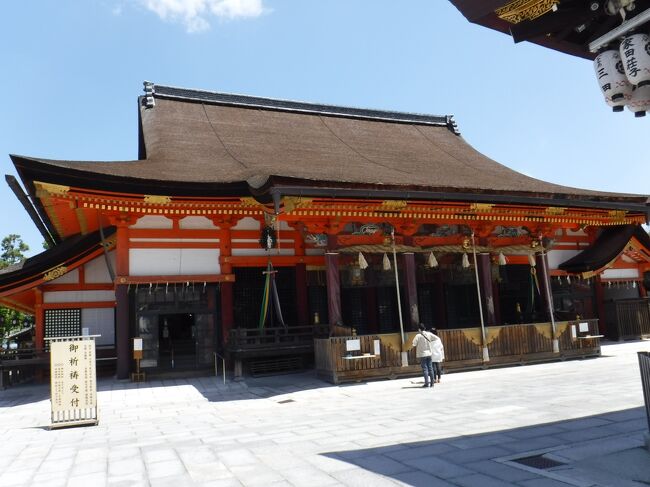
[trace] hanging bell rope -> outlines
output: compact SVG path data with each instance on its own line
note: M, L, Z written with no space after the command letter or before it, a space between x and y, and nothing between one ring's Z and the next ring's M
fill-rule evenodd
M428 267L433 268L437 268L439 265L437 260L433 252L430 252L429 256L427 261Z
M391 266L390 261L386 253L384 253L382 263L382 267L384 271L386 271L391 270Z
M359 252L358 257L358 262L360 269L364 270L365 269L368 267L368 263L365 258L362 252Z

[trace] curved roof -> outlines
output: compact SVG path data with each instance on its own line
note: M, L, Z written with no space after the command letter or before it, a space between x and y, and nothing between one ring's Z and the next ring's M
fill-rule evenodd
M451 117L338 107L182 89L155 85L152 107L145 97L140 97L141 160L108 162L76 161L59 161L17 156L11 156L26 185L35 179L68 184L70 179L81 181L77 185L102 189L118 182L124 188L146 185L149 193L176 195L191 189L193 194L206 194L227 188L237 192L248 186L253 189L268 185L276 178L317 185L325 183L338 187L371 187L459 193L503 194L588 200L626 201L644 204L648 197L595 191L563 186L528 177L492 160L474 149L458 133Z

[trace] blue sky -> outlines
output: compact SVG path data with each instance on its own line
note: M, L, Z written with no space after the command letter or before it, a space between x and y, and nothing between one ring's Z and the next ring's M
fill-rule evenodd
M333 104L454 116L464 138L481 152L506 165L534 177L571 186L628 193L650 193L650 171L648 141L650 117L637 119L628 111L614 115L603 103L590 62L526 43L515 45L509 37L469 23L447 0L355 0L65 0L61 2L36 1L6 2L0 38L2 73L0 80L0 163L4 174L16 174L7 154L12 153L56 159L120 160L137 158L137 96L141 94L143 80L175 86ZM43 240L8 187L3 183L0 190L0 237L17 232L38 253Z

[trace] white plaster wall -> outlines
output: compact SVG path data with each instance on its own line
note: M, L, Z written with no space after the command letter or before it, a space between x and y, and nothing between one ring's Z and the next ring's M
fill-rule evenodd
M79 274L78 269L74 269L60 277L49 282L48 284L64 284L79 283Z
M638 269L606 269L602 274L601 278L610 279L635 279L639 277Z
M140 229L169 229L173 228L173 221L161 215L146 215L138 219L138 220L135 224L130 226L129 228Z
M218 227L214 225L211 220L204 216L188 216L180 220L179 224L179 228L184 229L217 229Z
M81 311L81 328L88 328L88 335L102 335L95 340L97 345L115 345L115 325L114 308L83 308Z
M103 291L96 290L92 291L55 291L45 292L43 297L44 303L64 303L87 302L106 302L115 301L115 295L114 291Z
M550 269L558 269L559 265L564 262L581 252L581 250L552 250L548 252L548 263Z
M245 217L238 221L236 225L231 228L234 230L260 230L261 226L260 222L251 217Z
M218 243L220 240L216 238L215 239L197 238L149 238L143 237L145 238L131 238L130 241L133 242L195 242Z
M129 253L130 275L135 276L180 275L195 275L220 274L219 249L130 249Z
M108 269L105 256L103 254L98 257L85 264L85 283L112 283ZM116 265L115 261L116 257L115 250L108 253L109 262L115 273Z
M305 255L324 255L325 253L325 249L323 248L308 248L306 249L305 250Z

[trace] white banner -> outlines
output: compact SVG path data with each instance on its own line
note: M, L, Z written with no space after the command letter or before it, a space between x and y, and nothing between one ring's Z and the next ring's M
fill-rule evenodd
M95 358L95 340L91 337L70 337L68 338L56 338L50 339L51 380L51 412L52 426L65 426L75 424L97 423L96 365Z

